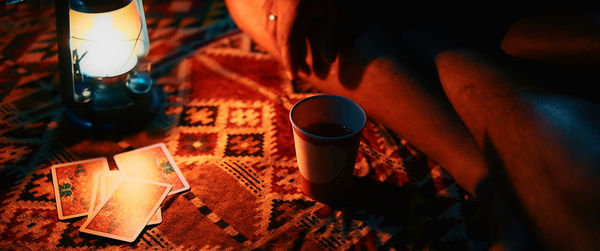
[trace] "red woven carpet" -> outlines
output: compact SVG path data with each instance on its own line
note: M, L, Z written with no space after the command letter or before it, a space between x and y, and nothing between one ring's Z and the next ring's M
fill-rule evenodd
M122 137L97 137L72 130L62 120L62 108L54 88L57 60L52 10L31 6L3 7L0 32L10 31L0 39L1 64L0 69L0 115L3 119L0 128L0 249L84 249L95 248L118 249L179 249L190 250L305 249L309 250L392 249L478 250L487 248L486 236L477 203L464 192L443 169L390 133L375 121L369 120L361 138L360 150L354 173L360 180L354 192L339 204L323 204L304 196L300 191L291 127L287 116L291 105L302 98L318 93L305 83L293 83L285 79L281 66L241 33L231 33L234 29L221 1L148 1L148 20L151 43L150 57L154 64L153 77L165 94L165 102L160 114L142 132ZM84 218L68 221L58 221L49 167L53 164L101 156L108 157L112 168L116 168L111 158L114 154L159 142L165 143L191 186L191 191L167 197L162 205L163 221L160 225L147 227L136 241L131 244L78 233ZM12 29L3 21L11 21Z

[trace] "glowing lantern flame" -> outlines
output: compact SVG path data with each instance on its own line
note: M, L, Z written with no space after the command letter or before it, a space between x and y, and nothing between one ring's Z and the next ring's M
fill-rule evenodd
M79 61L79 65L81 72L85 75L93 77L110 77L119 75L128 72L137 64L138 56L143 56L148 50L147 42L143 32L143 24L135 3L137 1L131 1L127 6L110 12L102 13L85 13L73 10L70 10L71 33L71 45L75 61Z

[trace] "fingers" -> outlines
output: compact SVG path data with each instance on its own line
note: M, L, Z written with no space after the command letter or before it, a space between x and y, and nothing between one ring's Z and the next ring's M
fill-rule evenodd
M304 71L306 68L304 60L306 53L306 46L303 46L300 42L291 40L286 43L285 41L281 47L281 52L282 62L286 71L286 75L291 81L297 77L299 69L302 68Z
M295 79L298 75L298 71L301 70L308 74L310 71L310 69L306 63L305 60L307 53L306 40L306 36L300 27L289 29L290 33L282 35L279 42L280 46L280 53L283 65L285 68L287 77L291 80Z
M283 66L286 70L286 74L289 79L293 79L297 77L299 69L303 67L304 59L306 55L305 35L306 28L304 23L298 12L300 6L298 6L299 2L295 3L283 1L276 1L277 5L276 8L279 14L277 22L276 33L276 43L279 48L279 52Z
M290 31L291 27L285 27L286 23L282 20L278 25L276 43L278 45L282 63L286 71L286 74L289 79L295 78L297 74L297 69L293 61L294 55L293 57L293 52L294 44L291 40L290 36L293 36L293 33ZM289 25L292 26L291 22Z
M323 34L311 34L308 39L312 56L308 60L312 59L311 63L312 67L312 71L318 78L324 79L328 74L331 67L331 63L335 58L335 53L332 60L326 59L323 53L324 43Z
M313 72L317 68L324 70L329 69L329 65L335 60L340 41L338 29L339 25L338 18L339 11L333 1L295 1L284 0L280 1L276 1L274 8L278 14L275 31L275 37L282 63L286 70L286 74L288 78L293 79L297 77L300 70L310 76L311 68L307 62L307 41L310 45L312 54L312 64Z
M330 64L334 62L338 52L339 48L339 36L340 36L338 27L339 25L338 12L334 10L331 14L331 17L326 20L324 28L321 32L322 36L319 46L318 50L321 57L324 61Z

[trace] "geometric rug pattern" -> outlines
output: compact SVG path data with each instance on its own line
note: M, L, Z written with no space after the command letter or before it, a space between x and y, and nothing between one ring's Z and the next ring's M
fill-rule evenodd
M92 135L77 131L63 120L62 105L56 89L57 77L56 38L51 3L35 2L8 5L0 18L0 31L7 34L0 39L0 118L0 249L110 249L250 250L255 249L351 250L355 249L380 250L430 249L437 250L478 250L487 248L486 227L477 202L459 186L443 168L376 121L369 119L361 136L359 152L354 172L358 182L351 195L337 204L325 204L306 197L300 190L291 126L288 117L289 109L297 100L320 93L307 83L287 80L281 66L243 33L238 32L228 15L222 1L179 1L145 1L151 47L152 75L164 98L161 111L142 131L128 135ZM160 142L165 143L192 188L187 192L167 197L161 206L163 223L146 227L136 241L127 243L85 234L78 231L85 218L58 221L49 166L53 164L103 156L108 158L111 169L117 168L111 157L117 153Z

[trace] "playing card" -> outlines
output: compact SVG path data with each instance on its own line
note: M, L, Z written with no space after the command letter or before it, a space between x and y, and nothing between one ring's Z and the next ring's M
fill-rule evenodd
M91 215L98 207L101 203L101 194L100 183L99 179L100 175L104 173L105 172L99 172L94 175L93 182L93 187L91 195L91 199L89 208L88 213L88 215Z
M58 214L58 218L62 220L83 216L88 214L94 185L93 178L96 173L109 170L107 159L103 157L61 164L53 165L51 169L53 183L56 203Z
M169 195L188 190L190 187L188 183L182 174L166 147L163 143L159 143L127 152L121 153L114 156L114 159L120 171L122 171L125 175L154 181L171 185L173 188Z
M105 172L99 174L100 184L100 201L104 201L104 200L108 199L108 193L116 188L124 177L117 169L113 171ZM148 223L148 225L154 225L162 223L162 213L159 207L156 212L152 217Z
M160 206L151 218L147 224L148 225L156 225L162 223L162 213L160 208Z
M144 228L165 198L171 189L171 185L141 179L133 177L124 177L114 190L109 192L110 196L107 200L103 201L101 206L91 215L88 217L79 230L82 232L129 242L133 242Z
M109 198L109 192L113 191L121 182L124 177L121 173L121 172L117 170L102 173L99 175L100 183L100 193L101 201L103 201Z

